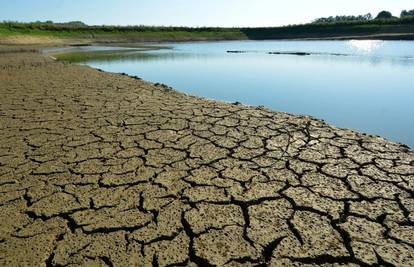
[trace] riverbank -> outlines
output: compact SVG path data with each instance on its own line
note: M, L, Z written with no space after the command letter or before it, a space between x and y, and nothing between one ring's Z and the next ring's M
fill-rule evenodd
M55 61L29 48L2 48L0 59L0 192L0 265L130 265L216 265L345 264L370 265L390 263L399 266L414 265L413 231L414 209L413 199L414 153L405 146L345 129L340 129L307 116L297 116L256 107L212 101L179 93L168 86L146 82L136 77L104 72L85 66Z
M378 33L380 34L359 35L361 34L338 36L308 36L304 35L296 36L284 36L260 39L262 38L250 38L244 35L222 36L201 36L197 37L191 36L181 37L171 37L157 38L138 36L134 37L111 35L99 37L84 36L68 37L46 36L36 36L24 34L10 35L0 35L0 45L27 45L31 46L35 45L50 46L48 47L55 46L60 47L66 45L91 45L95 44L102 45L118 45L121 43L130 45L136 43L157 43L180 42L194 42L217 41L246 40L414 40L414 33Z
M102 44L123 43L158 42L218 41L227 40L280 40L284 39L297 40L348 40L352 39L369 40L414 40L414 17L381 20L357 21L329 23L313 23L275 27L250 28L190 27L166 27L136 26L115 26L103 25L99 26L77 25L70 25L38 22L30 23L8 22L0 22L0 45L31 44L64 45L97 43Z

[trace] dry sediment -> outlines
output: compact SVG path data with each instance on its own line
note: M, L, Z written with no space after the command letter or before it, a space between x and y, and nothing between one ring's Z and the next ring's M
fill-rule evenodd
M414 153L405 146L345 129L340 129L306 116L298 116L257 108L206 100L182 94L168 88L125 75L102 72L88 67L55 61L33 52L10 53L0 54L0 266L61 266L65 265L122 266L212 266L259 266L339 265L362 266L414 266Z

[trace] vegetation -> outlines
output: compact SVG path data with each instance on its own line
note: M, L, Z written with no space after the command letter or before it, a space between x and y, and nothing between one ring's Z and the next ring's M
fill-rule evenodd
M390 19L394 18L391 12L387 11L382 11L377 15L376 19L378 20L379 19Z
M52 56L59 60L74 62L79 62L92 61L96 62L115 61L120 61L125 60L126 57L129 60L143 61L147 61L159 59L170 59L175 60L179 58L184 58L191 57L191 55L184 53L171 53L167 51L171 48L165 47L161 48L153 47L152 50L161 49L167 50L163 53L153 53L149 51L145 53L142 53L142 50L129 51L121 50L92 51L68 51L56 53L48 53Z
M392 34L406 34L405 38L400 36L394 38L402 38L412 39L414 34L414 17L407 17L405 18L376 19L360 22L362 21L343 21L323 23L315 23L272 28L252 28L242 29L243 33L247 35L249 39L267 39L312 38L337 38L355 36L384 35L388 35L389 40L393 38Z
M412 10L406 11L408 10L403 10L400 15L401 18L410 17L414 17L414 9Z
M373 16L369 12L368 14L355 16L351 15L352 16L341 15L343 16L336 16L324 17L316 19L313 22L314 24L329 23L354 22L367 22L373 20ZM393 16L391 12L387 11L382 11L375 17L375 21L376 20L399 19L398 18ZM414 10L403 10L401 13L400 18L414 17Z
M34 22L26 23L10 21L5 21L0 24L0 29L7 29L11 31L22 32L30 32L35 31L53 33L65 32L66 34L75 33L94 33L98 34L103 33L123 33L138 32L142 33L149 32L158 32L162 33L171 32L184 32L191 33L214 32L234 32L238 30L234 28L203 27L196 28L192 27L183 27L145 26L141 25L137 26L116 26L110 25L94 26L90 26L80 22L59 23L47 22Z
M142 53L138 53L139 50L133 52L129 52L122 50L109 50L107 51L92 51L86 52L82 51L76 52L77 51L71 52L67 52L59 53L55 54L51 53L52 56L59 60L62 60L74 62L82 62L86 60L103 61L107 60L111 60L122 59L126 57L130 58L137 58L142 60L154 58L157 54Z
M319 18L313 21L314 24L327 23L347 22L351 21L355 22L355 21L359 22L363 22L367 21L372 20L373 17L372 17L371 13L369 13L365 15L353 16L336 16L334 17L332 16L324 18Z
M10 21L0 22L0 35L31 35L48 36L64 38L69 38L73 37L91 39L95 41L105 40L126 41L168 41L201 40L262 39L299 38L338 38L350 36L362 36L380 34L384 35L389 34L407 34L408 38L413 38L414 32L414 10L407 11L405 10L401 12L401 18L393 17L391 13L387 11L381 11L374 20L370 14L355 16L340 16L316 19L313 23L298 25L292 25L281 27L255 28L232 28L200 27L196 28L190 27L172 27L136 26L114 26L110 25L94 26L87 25L79 21L75 21L64 23L55 23L51 21L25 23Z
M110 25L96 26L89 26L82 23L58 23L40 22L24 23L7 21L0 24L0 35L27 35L44 36L62 38L93 39L97 41L103 40L108 41L123 41L127 42L134 41L167 41L200 40L225 40L244 39L245 37L239 29L229 28L209 28L205 27L201 28L181 27L163 27L141 26L114 26Z

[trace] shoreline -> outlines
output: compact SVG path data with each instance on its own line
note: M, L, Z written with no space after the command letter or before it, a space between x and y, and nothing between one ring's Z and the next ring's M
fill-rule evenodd
M192 37L186 38L159 38L129 38L126 36L118 36L116 35L99 38L71 37L61 37L42 35L27 35L23 34L9 35L0 35L0 45L8 46L9 45L25 45L29 46L38 45L62 46L67 45L94 45L92 44L106 45L110 46L122 43L127 44L134 44L138 43L151 44L177 43L196 42L238 41L286 41L290 40L295 41L302 41L341 40L389 40L412 41L414 40L414 33L384 33L380 34L360 35L328 36L321 36L317 37L309 36L270 38L259 39L246 37L234 38L203 38L196 38Z
M81 65L86 66L99 71L102 72L117 74L135 79L137 78L142 80L147 83L155 85L168 90L171 90L180 94L188 96L197 98L203 100L223 103L233 105L240 105L251 108L265 110L270 112L283 113L289 115L303 117L307 117L313 120L319 121L327 124L333 127L343 130L349 131L356 132L364 136L379 138L381 138L388 142L392 142L408 149L414 151L414 147L411 147L403 142L389 139L378 134L371 134L357 129L337 126L334 124L326 122L324 118L318 118L312 115L306 114L302 114L292 113L285 111L275 110L265 106L259 105L251 105L244 103L228 101L217 99L209 98L201 96L193 95L183 92L172 87L167 84L159 83L161 82L155 81L145 80L137 76L126 73L114 72L110 72L84 64ZM57 61L70 62L74 64L80 64L75 61L67 61L67 60L54 57L55 53L50 53L46 52L45 54L53 60ZM266 52L269 54L280 54L297 55L302 56L302 52ZM243 53L245 52L233 51L227 51L227 53ZM70 52L62 52L56 54L61 55L70 54ZM312 55L312 53L306 53L306 55Z
M132 50L126 50L121 52L117 50L101 50L83 51L69 50L71 49L60 51L47 51L41 50L42 52L49 56L54 60L72 62L70 63L86 65L93 68L93 67L83 63L83 61L90 60L101 60L115 58L129 57L132 55L122 52L134 52L158 50L169 50L173 49L173 46L168 46L173 42L169 42L162 46L155 46L160 43L147 43L131 44L123 43L121 47L130 48ZM319 55L342 56L356 56L352 54L336 53L306 52L293 50L289 52L283 51L272 51L263 51L263 53L271 55L283 55L306 56ZM413 147L402 141L383 136L379 133L371 133L355 128L338 126L331 122L329 124L341 129L354 131L367 136L374 137L381 137L388 141L402 145L412 150L414 147ZM281 112L294 115L311 117L311 118L325 122L325 118L317 118L312 115L304 113L289 113L289 111L282 111L268 107L263 108L276 112ZM226 53L248 53L251 51L237 50L227 50ZM232 101L226 101L218 99L211 99L200 96L192 96L214 101L220 101L226 103L232 103ZM187 94L179 90L173 89L170 85L161 84L163 86L175 90L179 93ZM126 73L122 73L123 76L136 77L135 75L130 75ZM148 81L147 82L154 84L160 84L159 81ZM254 107L258 106L242 103L238 104ZM91 44L91 46L101 46L101 44ZM268 41L271 42L274 40L263 40L260 42L264 42ZM117 44L113 44L114 49L118 48ZM81 59L75 59L71 56L77 56ZM247 42L251 41L256 42L255 40L243 40ZM232 42L234 41L224 40L222 42ZM208 43L211 41L201 41L204 43ZM72 49L77 49L77 46L73 46ZM306 40L309 41L318 41L316 40ZM118 74L121 72L112 72ZM336 40L340 42L344 40ZM152 49L151 45L155 45ZM66 47L71 48L71 46L66 46ZM403 42L408 40L402 40ZM138 49L145 48L142 50ZM97 70L104 71L99 69Z
M406 146L331 125L308 116L293 115L261 108L206 99L181 93L165 85L151 83L129 75L106 72L86 66L53 60L38 52L11 47L0 56L0 144L0 265L64 265L107 264L117 266L159 264L193 265L287 264L343 264L372 265L386 263L397 265L414 265L414 257L411 231L414 215L413 197L414 152Z

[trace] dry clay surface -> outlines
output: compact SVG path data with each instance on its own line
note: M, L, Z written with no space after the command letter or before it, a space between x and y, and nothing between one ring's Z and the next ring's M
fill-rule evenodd
M102 72L88 67L53 61L37 53L9 53L0 54L0 266L305 266L321 265L326 266L414 266L414 152L402 145L331 126L313 118L269 111L265 109L205 100L179 93L165 86L145 82L136 77Z

